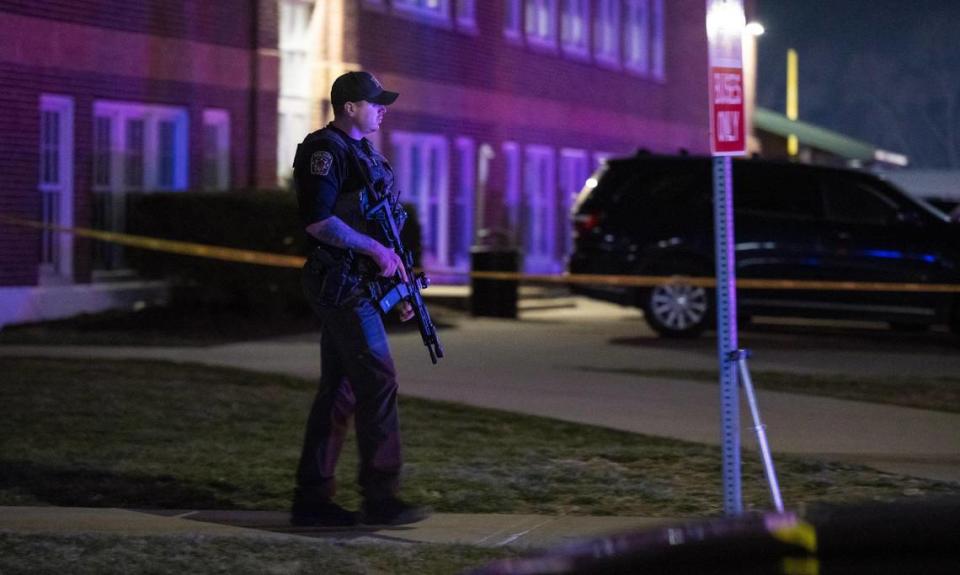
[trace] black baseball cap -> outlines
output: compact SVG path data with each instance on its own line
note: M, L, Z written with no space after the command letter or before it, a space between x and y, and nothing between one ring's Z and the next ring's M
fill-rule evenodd
M381 84L371 73L363 71L347 72L340 76L334 81L331 91L331 101L334 107L349 102L367 101L384 105L391 105L397 98L399 93L384 90Z

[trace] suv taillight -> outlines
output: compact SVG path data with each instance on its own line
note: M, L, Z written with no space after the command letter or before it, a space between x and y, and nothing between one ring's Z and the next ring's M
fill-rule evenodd
M591 212L589 213L582 213L574 215L574 223L575 231L578 236L582 236L588 234L598 227L600 221L600 217L598 213Z

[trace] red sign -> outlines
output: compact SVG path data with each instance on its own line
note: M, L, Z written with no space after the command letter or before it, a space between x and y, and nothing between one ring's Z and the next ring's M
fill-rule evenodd
M711 149L712 155L742 155L746 153L746 143L742 68L724 67L713 66L710 70L709 84L710 98L710 117Z

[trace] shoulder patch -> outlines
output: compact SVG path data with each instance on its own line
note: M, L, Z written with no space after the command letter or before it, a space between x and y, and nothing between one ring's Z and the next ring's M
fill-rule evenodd
M316 151L311 155L310 162L310 173L313 175L325 176L329 174L333 161L333 157L331 153L326 151Z

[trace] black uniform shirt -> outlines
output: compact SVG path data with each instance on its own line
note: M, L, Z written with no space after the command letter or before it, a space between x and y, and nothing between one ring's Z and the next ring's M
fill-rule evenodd
M329 123L325 128L308 135L298 147L294 168L294 177L297 189L300 216L305 227L335 215L356 230L369 235L368 224L363 215L363 200L361 196L369 179L379 194L386 190L393 194L394 180L392 169L380 153L374 149L366 139L356 140ZM358 161L367 172L366 177L358 172ZM315 238L309 237L309 243L314 246L318 243Z

